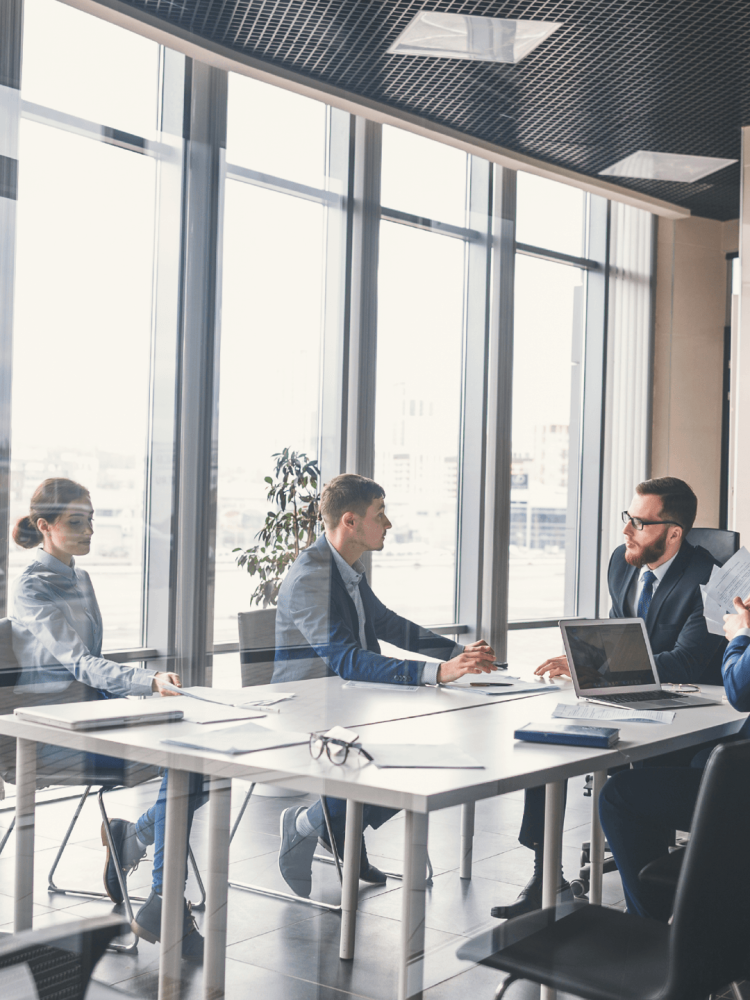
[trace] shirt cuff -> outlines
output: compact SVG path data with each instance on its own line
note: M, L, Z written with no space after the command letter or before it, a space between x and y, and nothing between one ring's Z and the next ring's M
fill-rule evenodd
M750 628L743 628L738 630L734 637L735 638L741 637L743 636L750 637Z
M465 646L460 644L455 644L452 652L449 658L451 659L459 655L465 651Z
M134 668L131 680L131 688L128 694L132 696L142 696L152 694L152 681L158 671L139 668Z
M438 681L438 673L441 663L431 662L425 662L420 680L420 684L425 685L437 685Z

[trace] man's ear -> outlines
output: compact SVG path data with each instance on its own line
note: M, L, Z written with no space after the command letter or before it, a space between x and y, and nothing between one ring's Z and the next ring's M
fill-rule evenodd
M348 511L343 514L341 519L341 523L347 528L352 529L355 527L355 516L354 512Z

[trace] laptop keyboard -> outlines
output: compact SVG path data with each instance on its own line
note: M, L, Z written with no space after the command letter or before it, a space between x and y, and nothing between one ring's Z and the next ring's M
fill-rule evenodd
M676 697L671 693L660 691L645 692L617 695L599 695L597 700L609 701L617 703L644 702Z

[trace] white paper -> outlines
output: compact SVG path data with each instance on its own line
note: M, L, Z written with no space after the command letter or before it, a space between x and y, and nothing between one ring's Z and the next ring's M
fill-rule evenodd
M377 768L454 769L484 769L482 765L462 749L454 744L422 745L371 744L367 742L364 747L373 758L373 762Z
M239 754L299 745L307 745L309 741L309 734L290 732L275 732L250 722L243 725L215 730L207 730L200 727L182 727L175 731L174 737L160 740L165 744L182 746L194 749L233 754Z
M750 594L750 553L744 546L736 553L721 567L715 567L707 586L706 595L706 606L712 600L721 610L722 615L734 613L733 599L738 596L744 601ZM711 617L717 619L715 613Z
M370 682L349 680L343 683L343 688L354 688L371 690L397 692L407 692L411 693L419 690L419 686L413 686L397 684Z
M275 707L277 704L295 697L294 693L284 693L264 698L252 698L246 690L224 689L219 689L197 686L189 688L179 688L168 683L164 685L165 689L174 691L190 699L196 699L202 702L238 708L261 709L278 713L279 709Z
M524 693L543 694L560 689L559 685L542 680L529 682L518 678L503 675L502 681L481 681L478 675L471 675L472 680L467 680L467 674L459 681L444 685L445 690L457 689L484 696L494 697Z
M552 718L579 719L626 722L640 722L668 724L674 720L675 711L631 710L615 708L610 708L589 703L579 702L575 704L558 704L552 714Z

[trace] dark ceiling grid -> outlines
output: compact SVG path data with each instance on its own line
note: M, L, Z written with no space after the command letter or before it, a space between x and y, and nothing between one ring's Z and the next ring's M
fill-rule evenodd
M123 0L130 5L237 52L370 99L526 155L591 176L638 149L740 158L740 126L750 122L750 87L742 71L750 36L750 0L276 0ZM560 21L561 27L518 65L390 55L385 51L414 15L422 9L497 17ZM695 184L608 178L621 186L689 207L694 214L720 219L736 218L739 211L739 168L735 164Z

